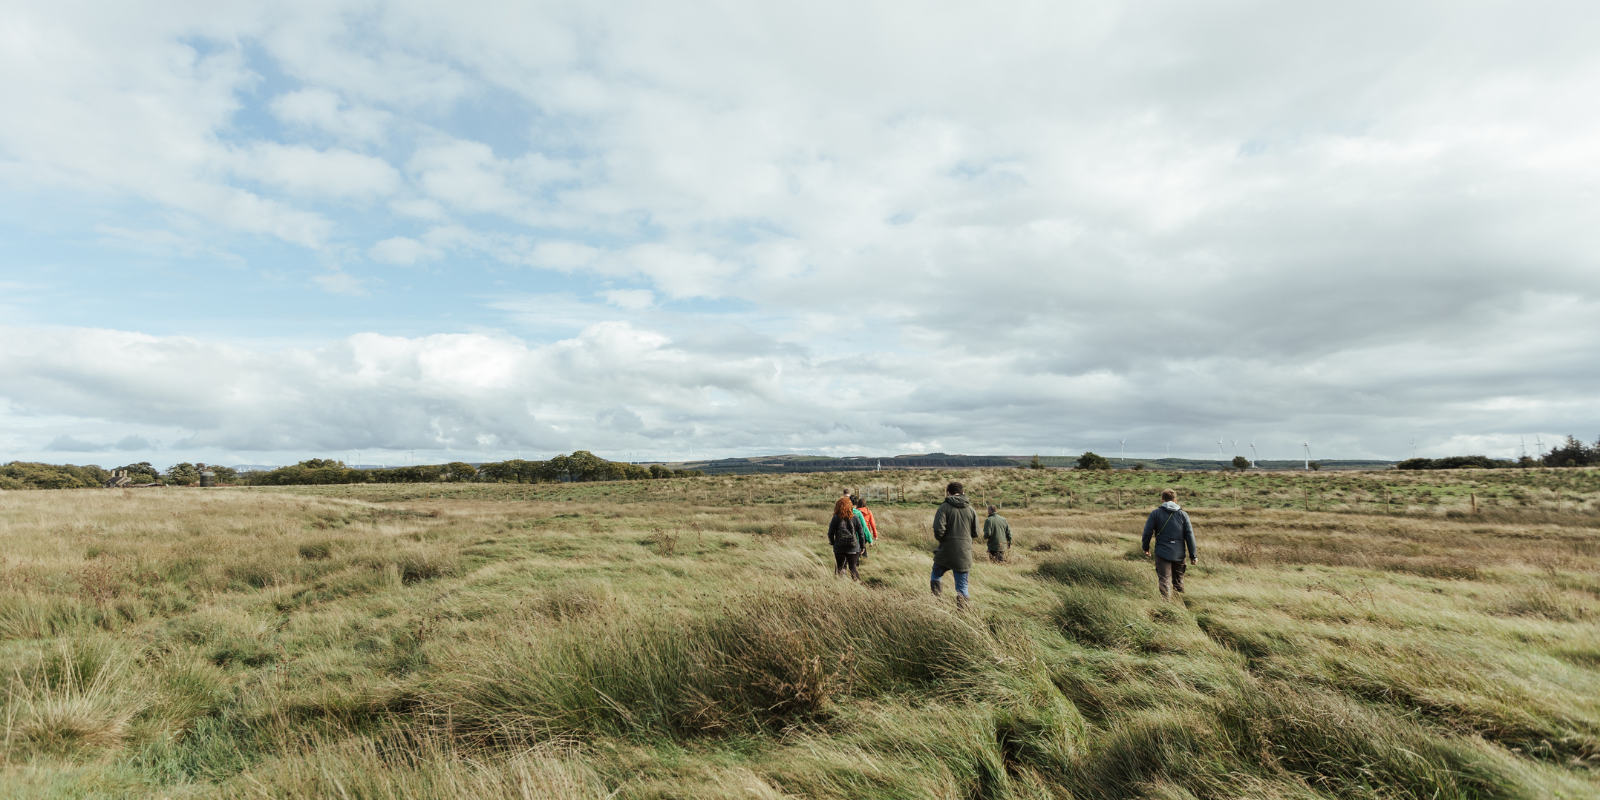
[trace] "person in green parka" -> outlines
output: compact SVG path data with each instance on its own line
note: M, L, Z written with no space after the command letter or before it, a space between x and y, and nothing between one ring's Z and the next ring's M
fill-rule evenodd
M975 509L963 493L964 487L960 482L950 482L947 487L947 497L936 512L933 524L933 534L938 544L934 551L930 587L935 597L942 594L941 578L946 571L954 572L958 607L964 607L969 600L968 580L972 562L972 545L979 535Z
M990 561L1003 564L1007 559L1008 553L1012 543L1012 534L1007 520L997 513L998 509L993 504L987 507L988 515L984 524L984 538L986 542Z

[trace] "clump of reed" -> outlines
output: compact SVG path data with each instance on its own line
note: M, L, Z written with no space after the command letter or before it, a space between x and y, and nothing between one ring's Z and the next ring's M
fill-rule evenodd
M63 641L56 647L40 654L28 667L16 669L6 682L4 706L4 748L7 753L19 746L54 752L68 752L82 748L112 748L121 744L134 718L149 708L153 697L128 658L116 644L105 639L93 638L75 642Z

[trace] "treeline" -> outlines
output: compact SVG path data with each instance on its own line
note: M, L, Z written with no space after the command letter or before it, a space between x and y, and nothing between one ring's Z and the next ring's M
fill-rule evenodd
M379 469L354 469L337 460L313 459L273 470L245 475L245 482L254 485L297 485L383 483L485 482L494 483L539 483L638 480L702 476L699 470L675 470L658 465L645 466L609 461L586 451L577 451L569 455L560 455L546 461L511 460L474 466L464 462Z
M1496 459L1483 455L1470 455L1468 456L1455 456L1436 459L1420 458L1407 459L1396 464L1396 469L1403 470L1487 469L1540 466L1534 458L1524 456L1521 460Z
M213 471L219 484L280 485L465 482L538 483L637 480L703 476L700 470L676 470L658 465L644 466L608 461L585 450L543 461L510 460L476 466L463 462L378 469L355 469L332 459L312 459L269 471L241 474L229 467L183 462L161 471L147 461L108 469L95 465L58 465L16 461L0 466L0 489L67 489L105 486L117 470L125 473L132 485L186 486L199 484L201 471Z
M51 489L76 488L100 486L111 474L100 466L54 465L30 462L12 461L0 468L0 489Z
M1402 470L1437 470L1470 468L1493 469L1499 468L1566 467L1600 466L1600 439L1591 445L1569 435L1563 444L1539 458L1524 455L1518 459L1496 459L1483 455L1455 456L1436 459L1420 458L1408 459L1397 464L1396 468Z
M178 463L163 472L146 461L107 469L95 465L59 465L30 462L13 461L0 467L0 489L58 489L98 487L106 484L116 472L124 472L133 485L174 485L181 486L198 484L203 471L212 471L220 483L233 483L238 481L238 473L231 468L204 464Z

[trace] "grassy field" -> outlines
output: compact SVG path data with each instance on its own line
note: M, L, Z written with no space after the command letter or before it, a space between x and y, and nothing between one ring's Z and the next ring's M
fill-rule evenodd
M1012 798L1600 798L1600 472L1581 470L1264 474L979 470L957 474L785 475L572 485L447 484L236 489L17 491L0 493L0 683L5 684L0 794L23 797ZM966 479L973 501L1003 501L1019 542L1010 564L975 566L971 610L927 595L929 523L944 480ZM1202 559L1181 602L1159 603L1150 566L1138 559L1138 532L1159 486L1177 486L1198 527ZM834 579L823 526L842 481L885 489L893 499L874 503L885 539L863 564L863 585Z

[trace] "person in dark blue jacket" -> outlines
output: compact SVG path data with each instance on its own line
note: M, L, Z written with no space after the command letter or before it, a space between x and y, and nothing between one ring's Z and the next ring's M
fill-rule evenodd
M1176 502L1176 492L1170 488L1161 492L1162 504L1152 511L1144 527L1142 539L1142 550L1145 557L1151 557L1151 539L1155 539L1155 561L1159 590L1162 597L1169 600L1174 589L1181 594L1184 590L1183 579L1186 569L1184 561L1186 552L1190 564L1197 564L1197 552L1193 527L1189 517Z

